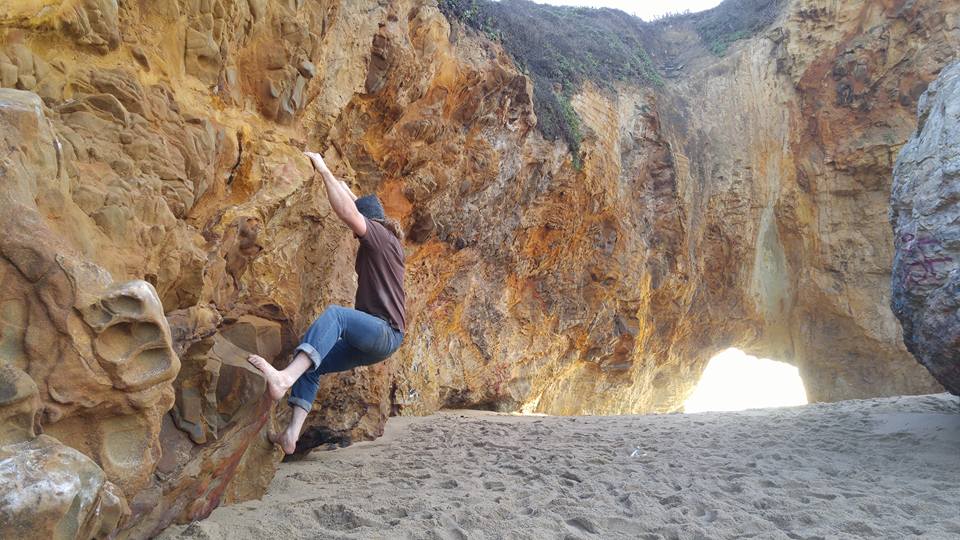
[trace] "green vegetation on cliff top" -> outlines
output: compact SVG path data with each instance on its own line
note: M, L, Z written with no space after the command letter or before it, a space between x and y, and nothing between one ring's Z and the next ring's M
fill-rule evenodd
M540 131L550 140L561 138L566 141L577 161L582 137L580 122L570 103L571 98L588 79L605 88L618 81L652 84L663 84L662 80L641 42L643 21L617 10L561 7L537 4L524 0L440 0L440 8L449 17L456 17L469 26L500 42L524 72L531 77L534 85L534 107Z
M439 7L447 17L458 19L468 26L501 43L517 64L532 79L534 86L534 106L540 132L550 140L564 139L573 154L575 163L579 165L579 150L583 135L581 123L569 100L588 80L602 88L610 88L619 80L641 85L662 86L664 81L643 44L655 34L657 26L668 22L690 23L706 47L721 57L733 41L752 36L773 22L786 0L727 0L717 8L701 13L678 15L649 23L618 10L544 5L525 0L439 0Z
M715 55L723 56L733 42L753 36L770 26L776 20L788 0L725 0L721 5L713 9L698 13L681 15L661 20L657 23L673 22L685 18L692 20L697 33L704 45Z

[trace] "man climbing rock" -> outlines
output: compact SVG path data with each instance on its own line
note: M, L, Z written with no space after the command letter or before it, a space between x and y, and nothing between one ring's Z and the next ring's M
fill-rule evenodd
M328 198L335 213L353 232L360 243L355 266L358 282L354 309L331 304L309 328L295 351L293 361L284 370L276 370L263 357L251 355L248 360L263 373L267 383L267 393L276 402L292 387L288 403L293 407L291 420L286 430L270 439L282 447L286 454L293 453L305 420L317 395L320 376L327 373L346 371L358 366L373 364L384 360L399 348L404 337L405 325L404 259L401 230L397 222L386 217L379 199L374 195L357 198L344 183L336 179L318 153L305 152L323 179Z

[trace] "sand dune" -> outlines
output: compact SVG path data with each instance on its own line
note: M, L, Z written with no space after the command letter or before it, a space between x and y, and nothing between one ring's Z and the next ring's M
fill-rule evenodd
M329 538L640 538L644 539L757 538L960 538L960 408L957 397L943 394L728 413L608 417L534 417L455 411L422 418L402 417L390 419L384 438L343 449L315 452L307 460L282 466L265 499L218 509L208 520L167 530L162 538L258 539Z

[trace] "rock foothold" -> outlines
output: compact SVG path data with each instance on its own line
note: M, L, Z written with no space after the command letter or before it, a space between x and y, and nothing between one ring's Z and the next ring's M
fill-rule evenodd
M903 325L905 344L914 355L948 391L960 395L960 225L960 90L960 61L945 68L920 99L918 106L919 125L915 134L902 149L896 162L891 200L891 221L894 229L896 250L892 279L892 309Z

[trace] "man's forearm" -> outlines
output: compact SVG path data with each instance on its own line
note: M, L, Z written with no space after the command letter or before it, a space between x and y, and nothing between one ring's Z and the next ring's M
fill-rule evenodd
M347 215L348 211L356 205L350 197L345 189L329 170L321 170L320 174L324 182L329 202L335 213L342 218Z

